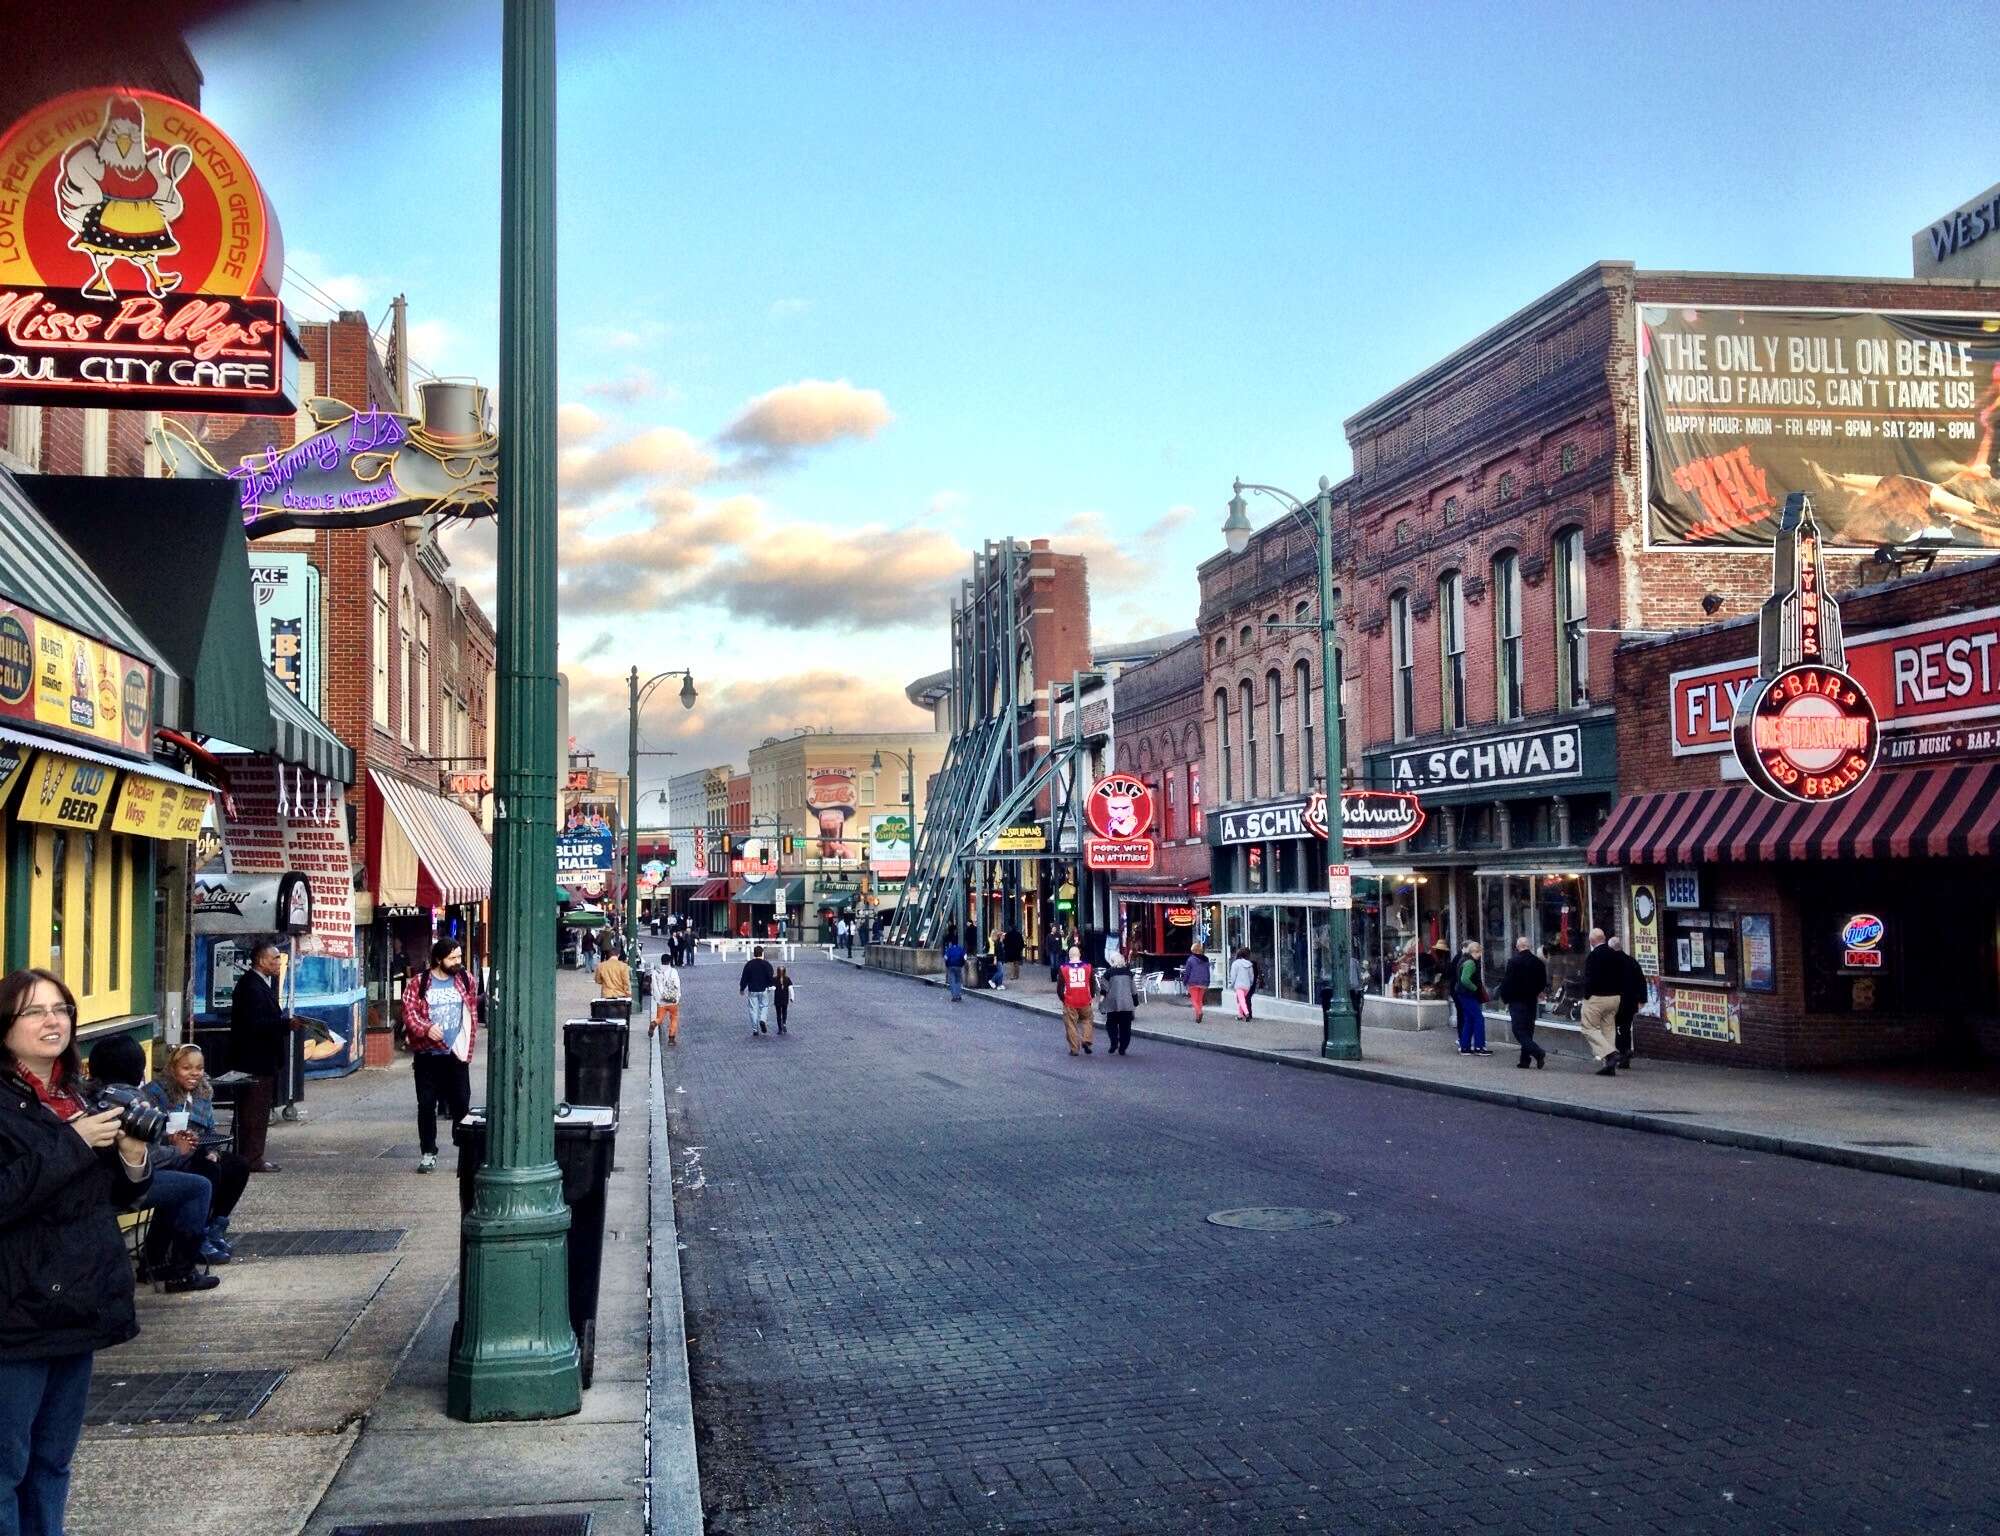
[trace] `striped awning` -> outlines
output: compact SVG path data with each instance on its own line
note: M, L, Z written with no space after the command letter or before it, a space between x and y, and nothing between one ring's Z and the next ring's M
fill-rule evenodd
M179 713L179 676L77 552L40 513L12 472L0 467L0 594L47 616L59 624L107 642L155 668L159 723L175 730L186 726Z
M446 906L487 900L491 889L491 848L469 812L457 803L393 775L371 770L367 776L376 824L369 829L377 899L385 903ZM403 847L393 846L399 836Z
M351 785L355 777L354 755L351 749L268 669L263 672L268 706L276 734L275 754L287 763L307 769L323 777Z
M711 878L690 896L687 900L708 902L727 901L729 897L729 881L725 878Z
M1591 845L1587 861L1599 867L1725 862L1776 862L1889 858L1991 856L2000 850L2000 761L1876 773L1854 793L1833 804L1808 806L1772 799L1746 784L1624 797Z

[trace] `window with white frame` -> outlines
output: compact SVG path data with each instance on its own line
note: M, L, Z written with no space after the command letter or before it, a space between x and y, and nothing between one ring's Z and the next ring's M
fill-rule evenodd
M1492 579L1496 666L1496 705L1498 718L1503 721L1519 719L1523 712L1522 689L1522 594L1518 556L1510 550L1496 556L1492 565Z
M1296 706L1300 727L1300 767L1299 780L1301 788L1310 788L1321 769L1315 743L1313 701L1309 662L1301 658L1294 666Z
M1408 739L1414 732L1414 636L1409 594L1399 590L1390 597L1389 617L1392 645L1393 681L1393 733L1396 740Z
M1557 534L1554 548L1559 700L1562 708L1581 708L1586 704L1588 691L1587 604L1583 529L1571 528Z
M1443 724L1446 729L1462 729L1466 723L1466 678L1463 583L1459 571L1448 571L1439 578L1438 599Z
M388 562L377 552L373 557L371 646L373 657L372 719L375 725L385 730L390 729L390 676L391 654L390 605L390 574Z
M1252 682L1245 678L1239 686L1244 747L1244 777L1246 797L1253 799L1259 794L1259 784L1255 711L1255 692Z
M1230 699L1226 689L1217 689L1214 698L1217 721L1218 765L1220 770L1222 803L1227 804L1233 800L1234 775L1231 760L1232 747L1230 717Z
M401 733L405 742L414 744L414 724L416 684L415 661L415 608L409 576L406 570L400 578L398 601L398 626L397 682L402 692Z
M1286 787L1286 747L1282 708L1282 678L1275 666L1266 673L1266 689L1268 727L1272 745L1272 768L1273 794L1284 794Z
M92 407L82 411L81 456L81 471L83 475L103 477L109 473L109 439L110 411L104 408Z
M437 750L432 734L431 687L432 672L431 616L427 609L417 612L417 654L418 674L415 692L416 742L423 750L435 754Z

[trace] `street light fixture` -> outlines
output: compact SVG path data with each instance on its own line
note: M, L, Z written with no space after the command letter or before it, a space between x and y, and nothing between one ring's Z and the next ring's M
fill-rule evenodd
M1323 475L1311 504L1276 487L1235 481L1222 532L1231 555L1241 555L1248 547L1252 533L1243 492L1254 491L1276 499L1315 540L1318 558L1319 624L1322 654L1322 709L1326 811L1326 855L1329 868L1345 863L1341 805L1341 765L1344 754L1337 693L1333 620L1333 538L1330 481ZM1351 943L1350 910L1335 905L1329 876L1329 1005L1324 1011L1322 1057L1357 1061L1362 1056L1358 1022L1349 988Z
M656 686L669 678L678 676L683 680L678 696L683 708L692 709L698 696L690 669L671 669L662 671L641 684L638 669L634 665L629 674L627 831L627 863L625 888L626 950L628 964L636 964L639 953L639 934L637 894L638 866L637 822L638 818L638 767L641 754L638 745L638 724L641 708ZM646 755L678 755L667 752Z

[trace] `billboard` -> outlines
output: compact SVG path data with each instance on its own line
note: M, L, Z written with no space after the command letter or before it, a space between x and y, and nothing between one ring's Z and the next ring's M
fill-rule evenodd
M284 686L316 713L322 708L320 673L320 574L304 553L266 553L260 550L254 554L251 575L264 662Z
M1649 306L1639 309L1640 391L1649 546L1767 551L1777 532L1778 514L1789 494L1809 493L1828 547L1869 550L1942 528L1960 547L2000 549L2000 482L1994 476L1993 435L2000 408L2000 315L1943 315L1851 310L1803 311Z
M910 825L909 817L899 812L872 816L868 854L870 866L875 875L882 878L899 879L907 876L911 860Z
M560 834L556 845L557 883L592 895L602 893L614 867L614 834L608 825L583 818L572 818L572 824Z

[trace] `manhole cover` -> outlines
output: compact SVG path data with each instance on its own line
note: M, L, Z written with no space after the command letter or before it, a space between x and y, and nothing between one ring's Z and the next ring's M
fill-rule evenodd
M1882 1139L1880 1140L1862 1140L1851 1142L1850 1145L1862 1147L1889 1148L1906 1148L1919 1149L1926 1148L1928 1144L1918 1143L1910 1140L1892 1139Z
M591 1536L592 1516L588 1513L576 1514L549 1514L478 1519L450 1519L429 1521L340 1525L333 1530L332 1536Z
M1257 1231L1289 1231L1311 1227L1344 1224L1348 1218L1340 1212L1318 1209L1286 1207L1249 1207L1211 1213L1206 1219L1211 1224L1232 1228Z
M91 1378L84 1421L89 1426L228 1422L246 1420L261 1408L288 1373L282 1370L179 1373L96 1372Z
M391 1252L399 1246L406 1229L274 1229L258 1231L247 1231L231 1238L231 1249L238 1258L276 1258L361 1255Z

